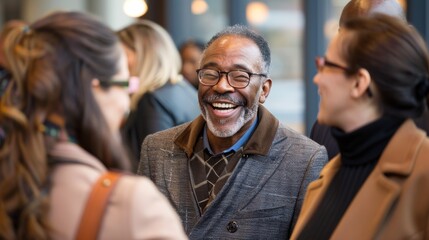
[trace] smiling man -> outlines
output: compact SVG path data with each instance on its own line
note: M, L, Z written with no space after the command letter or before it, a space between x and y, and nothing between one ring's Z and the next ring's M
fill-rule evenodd
M208 43L197 71L199 82L199 101L202 114L192 122L148 136L143 143L138 173L150 177L171 202L179 214L190 239L212 238L219 239L288 239L299 213L307 185L318 177L319 172L327 161L326 149L280 123L262 104L267 100L273 81L269 78L270 50L266 41L259 35L245 27L236 25L216 34Z

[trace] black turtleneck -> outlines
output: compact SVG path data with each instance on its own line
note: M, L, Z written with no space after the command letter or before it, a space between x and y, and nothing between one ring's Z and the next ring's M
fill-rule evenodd
M383 117L350 133L346 133L341 130L336 128L332 128L332 134L337 141L339 146L341 156L341 166L332 181L318 207L307 224L303 229L298 239L329 239L352 200L376 165L384 149L393 135L405 120L390 116L383 116Z

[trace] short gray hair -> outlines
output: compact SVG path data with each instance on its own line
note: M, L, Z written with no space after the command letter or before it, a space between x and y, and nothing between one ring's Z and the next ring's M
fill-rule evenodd
M238 25L230 26L219 32L212 37L207 44L205 50L215 41L223 36L232 35L243 37L249 39L255 43L259 49L261 53L263 60L264 64L263 68L268 75L270 67L271 61L271 55L269 46L266 40L259 34L247 27L243 25Z

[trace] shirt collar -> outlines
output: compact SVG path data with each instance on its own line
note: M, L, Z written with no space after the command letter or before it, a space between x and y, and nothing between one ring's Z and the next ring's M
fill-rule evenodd
M248 142L244 144L243 154L248 154L267 155L275 138L276 133L279 125L279 121L262 105L259 105L258 114L258 121L256 121L256 128L249 138ZM202 136L205 125L205 121L201 115L189 124L180 132L178 134L174 141L179 148L183 149L188 157L192 156L194 147L198 139Z
M258 117L256 117L256 118L250 127L245 133L234 145L227 149L223 151L223 153L227 153L231 151L237 152L250 138L252 134L256 128L258 121ZM204 148L208 150L208 151L211 155L215 155L212 150L208 141L207 132L207 124L204 128L203 133L203 140Z

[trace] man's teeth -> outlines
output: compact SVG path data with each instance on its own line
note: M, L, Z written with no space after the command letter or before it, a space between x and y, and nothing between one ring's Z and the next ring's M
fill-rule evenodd
M235 106L235 105L227 103L213 103L213 107L217 108L221 108L225 109L234 108Z

